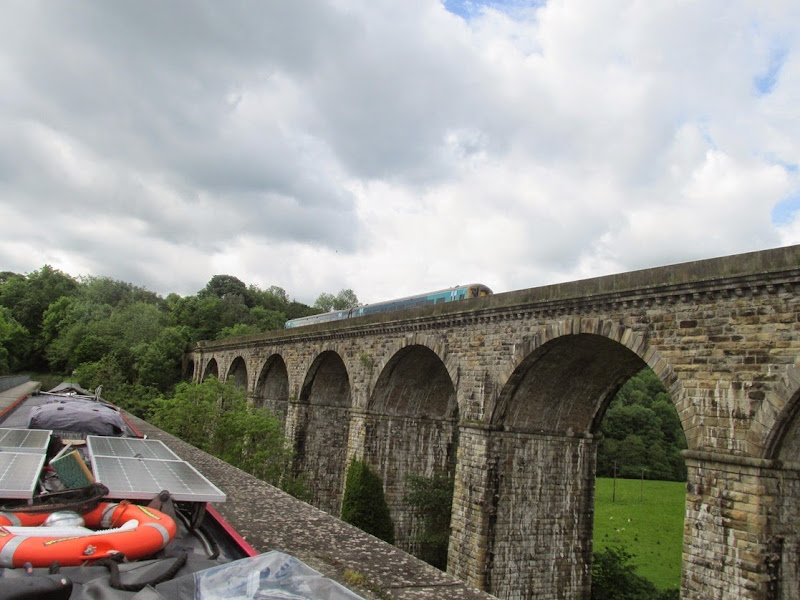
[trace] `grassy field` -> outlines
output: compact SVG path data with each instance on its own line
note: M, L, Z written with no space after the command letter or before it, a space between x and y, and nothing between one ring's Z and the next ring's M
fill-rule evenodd
M594 548L596 552L607 546L620 546L636 557L632 561L637 567L637 573L651 580L662 590L680 587L683 524L685 507L685 484L680 482L649 481L616 479L616 501L612 503L613 479L596 478L594 533Z

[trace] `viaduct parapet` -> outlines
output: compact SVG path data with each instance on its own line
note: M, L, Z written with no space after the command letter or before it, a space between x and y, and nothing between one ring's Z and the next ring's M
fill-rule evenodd
M297 447L297 468L308 473L315 506L338 516L347 465L353 456L368 461L382 476L400 547L412 551L420 526L404 503L408 475L451 474L455 479L447 572L500 598L590 598L596 433L608 404L626 380L647 365L666 386L682 423L689 446L681 598L688 599L800 600L800 311L800 245L504 293L488 297L265 334L201 343L187 356L187 371L198 381L210 375L237 380L256 404L269 406L285 414L287 434Z

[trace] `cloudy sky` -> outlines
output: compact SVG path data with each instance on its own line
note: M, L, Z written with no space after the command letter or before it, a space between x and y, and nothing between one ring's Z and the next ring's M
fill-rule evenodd
M299 301L312 303L319 294L351 287L364 303L471 282L483 282L499 292L679 262L800 243L800 4L795 0L551 0L547 2L456 0L138 0L80 1L0 0L0 270L27 273L47 264L73 275L100 275L124 280L160 293L195 294L215 274L229 274L262 288L277 284Z

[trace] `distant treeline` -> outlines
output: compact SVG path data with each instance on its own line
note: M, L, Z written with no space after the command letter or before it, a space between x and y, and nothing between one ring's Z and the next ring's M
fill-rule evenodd
M90 388L102 384L106 398L144 417L154 397L171 390L181 379L181 364L183 353L197 341L281 329L286 320L319 312L317 308L291 300L283 288L272 286L264 290L228 275L216 275L194 296L171 294L164 298L155 293L125 282L105 277L73 277L48 266L27 274L0 272L0 374L24 372L63 374ZM330 293L320 297L327 302Z
M601 439L598 450L596 475L600 477L613 477L616 472L617 477L685 481L687 474L684 460L679 452L687 447L684 433L676 410L665 387L651 369L646 368L629 380L620 390L610 405L601 424Z

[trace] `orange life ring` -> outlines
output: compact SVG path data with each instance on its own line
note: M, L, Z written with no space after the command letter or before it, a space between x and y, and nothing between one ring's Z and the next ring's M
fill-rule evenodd
M157 510L127 502L109 503L104 502L88 513L82 515L87 527L99 531L84 535L54 535L45 528L39 533L35 529L44 522L48 514L35 514L0 512L0 567L23 567L27 562L36 567L46 567L57 561L63 566L78 566L90 561L95 561L121 552L129 560L135 560L149 556L164 548L176 534L177 526L172 518ZM22 533L14 532L17 526L32 528ZM123 527L134 520L139 524Z

